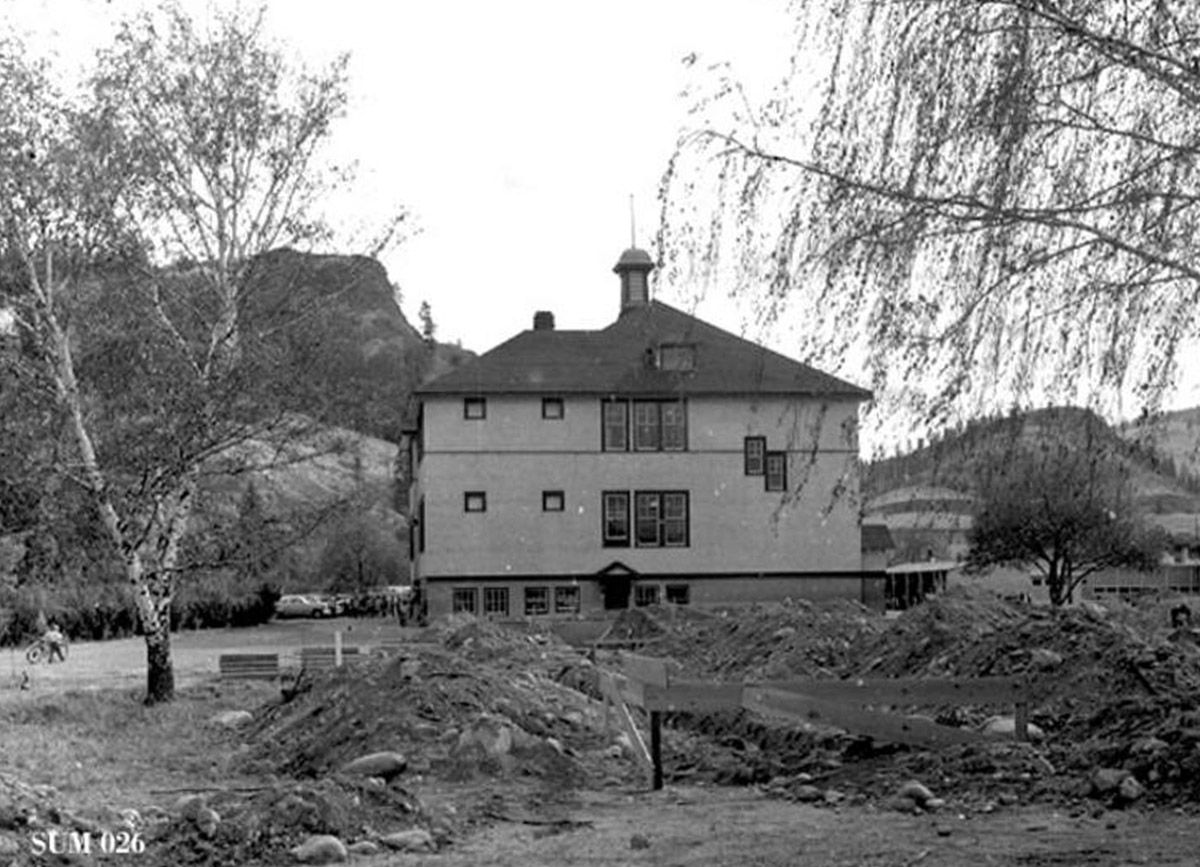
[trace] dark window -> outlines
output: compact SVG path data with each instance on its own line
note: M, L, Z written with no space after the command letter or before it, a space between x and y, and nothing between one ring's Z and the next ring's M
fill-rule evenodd
M745 437L744 444L744 473L748 476L759 476L764 475L765 471L766 438L761 436Z
M486 418L486 398L464 398L464 418L471 420L478 420Z
M508 616L509 612L509 589L505 587L485 587L483 591L483 614L488 615Z
M767 452L765 456L765 486L767 491L787 491L787 452Z
M636 607L644 607L658 604L659 598L659 587L656 585L639 585L634 586L634 602Z
M419 501L418 508L417 531L418 529L418 551L423 553L426 549L426 517L425 498L421 497Z
M559 512L564 511L565 505L565 496L563 491L542 491L542 507L543 511L552 512Z
M635 497L635 527L637 546L642 547L683 547L688 545L688 492L636 492Z
M477 588L453 588L452 595L452 611L455 613L464 613L475 614L479 611L477 607L478 601L478 595Z
M603 502L603 545L614 547L625 547L629 545L630 535L629 492L604 492L602 496Z
M485 512L487 508L486 497L486 493L481 491L469 491L464 493L464 511L469 512Z
M685 605L690 604L690 590L689 585L684 584L680 585L665 585L665 596L666 602L670 604Z
M580 590L578 586L560 586L554 588L554 605L556 613L579 613L581 609L580 602Z
M564 418L564 401L560 398L543 398L542 403L542 419L557 420Z
M550 610L550 603L549 588L544 586L526 587L524 591L524 608L526 616L533 616L549 614Z
M607 400L602 402L602 449L606 451L626 451L628 447L628 402Z
M659 351L659 366L661 370L678 371L687 371L694 370L696 366L696 347L692 344L661 344Z

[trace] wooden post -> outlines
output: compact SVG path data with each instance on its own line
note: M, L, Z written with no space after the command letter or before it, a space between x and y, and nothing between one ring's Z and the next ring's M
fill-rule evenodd
M1022 741L1028 741L1028 726L1029 704L1027 700L1017 701L1015 708L1015 718L1014 735L1017 740Z
M663 789L662 731L662 712L655 710L649 712L650 724L650 734L651 738L650 749L652 764L652 788L656 791Z
M334 666L340 668L343 663L342 640L342 631L336 630L334 636Z

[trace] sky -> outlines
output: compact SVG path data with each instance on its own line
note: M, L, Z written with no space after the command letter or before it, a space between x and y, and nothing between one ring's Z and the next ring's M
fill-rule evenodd
M340 52L350 52L351 106L333 135L337 157L358 162L359 185L344 223L367 230L404 206L412 213L418 232L382 258L410 321L416 323L420 303L429 302L439 338L481 353L528 327L536 310L551 310L560 328L601 328L616 317L619 295L612 267L631 240L631 201L637 244L650 248L658 219L656 190L689 107L681 92L709 63L730 62L752 90L765 93L773 76L781 75L789 47L783 0L665 0L580 3L527 0L432 2L365 0L273 0L267 3L268 29L310 63L326 62ZM35 38L66 61L85 58L110 35L113 22L145 5L145 0L0 0ZM727 309L708 316L733 331L743 331L739 311ZM194 14L204 16L210 4L196 1Z
M616 317L619 294L612 266L631 241L631 197L637 244L650 249L658 220L656 191L690 107L681 91L703 78L709 65L727 62L753 98L764 96L784 73L793 40L784 0L610 0L604 4L535 0L425 0L267 0L267 30L306 61L318 65L349 51L351 107L332 135L336 158L357 161L360 179L351 197L330 203L333 221L367 233L403 206L411 212L417 232L381 258L402 296L402 308L415 325L422 302L430 303L438 338L482 353L531 325L535 310L552 310L561 329L601 329ZM81 63L110 37L114 23L152 0L0 0L0 8L64 64ZM785 331L766 332L755 324L752 313L713 291L696 307L696 287L664 286L658 296L727 329L792 355ZM1173 405L1200 404L1199 381L1190 383ZM185 2L201 18L212 5L229 7L241 0ZM863 386L868 377L852 367L835 372Z

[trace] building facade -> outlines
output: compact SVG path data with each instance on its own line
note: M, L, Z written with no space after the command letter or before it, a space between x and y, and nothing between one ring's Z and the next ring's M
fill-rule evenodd
M859 527L857 409L870 393L709 325L648 297L649 255L637 249L625 251L615 269L620 278L622 312L614 324L600 331L558 331L551 313L537 313L533 328L418 390L419 410L410 438L413 570L431 616L457 611L496 617L566 617L656 603L715 605L798 597L866 597Z

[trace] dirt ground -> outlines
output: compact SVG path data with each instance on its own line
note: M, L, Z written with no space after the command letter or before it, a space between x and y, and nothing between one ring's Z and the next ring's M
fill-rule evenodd
M547 797L545 783L518 773L505 778L478 777L457 781L421 768L419 753L408 751L416 762L400 780L429 816L471 803L487 821L463 822L437 854L352 855L348 863L366 865L580 867L599 865L758 865L770 867L952 867L975 865L1124 867L1128 865L1200 865L1200 814L1195 807L1133 806L1114 810L1086 798L1060 805L1015 803L986 811L953 799L936 811L913 816L876 803L804 804L774 796L766 787L670 784L652 793L628 760L613 757L613 773L604 781L564 788ZM0 660L0 773L54 787L62 802L79 811L168 808L183 794L279 785L278 766L257 775L244 760L253 747L254 731L222 729L209 722L221 710L258 708L279 698L275 685L219 683L215 677L217 655L225 651L276 650L288 657L304 644L330 643L333 630L353 625L346 642L370 645L401 636L394 623L379 621L280 622L261 629L184 633L174 641L181 698L167 707L144 709L136 701L144 664L140 640L74 646L68 664L36 669L33 690L15 690L11 681L25 666L11 651ZM393 671L396 682L437 695L463 678L437 656L414 679ZM175 864L175 852L154 852L155 840L144 856L110 857L109 863ZM463 658L495 656L482 633L453 650ZM416 733L432 746L445 740L435 732ZM284 850L260 863L291 863ZM524 653L544 658L546 647L530 644ZM384 672L378 689L399 689ZM22 851L13 864L36 863ZM446 700L459 703L465 693L451 693Z

